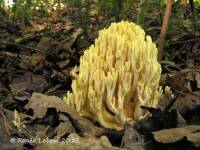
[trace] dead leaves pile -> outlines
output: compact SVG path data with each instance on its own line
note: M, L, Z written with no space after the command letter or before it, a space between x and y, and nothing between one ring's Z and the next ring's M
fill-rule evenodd
M39 150L48 149L53 149L57 146L57 149L65 149L69 150L80 149L92 149L90 150L110 149L117 150L121 148L113 147L106 136L102 136L106 133L106 130L100 127L95 126L91 121L86 118L81 117L71 108L67 107L63 100L55 96L48 96L38 93L34 93L24 108L25 112L18 112L16 109L13 114L13 112L2 108L0 121L4 121L2 123L4 129L0 130L2 132L7 132L1 135L7 135L7 144L9 140L9 136L17 138L31 139L31 138L43 140L50 138L49 139L57 141L52 143L36 143L32 143L33 145L28 146L35 146L35 148ZM16 147L26 147L26 144L32 144L27 142L27 143L16 143Z
M1 77L0 86L0 99L6 98L10 92L13 97L21 95L28 92L29 93L37 92L42 93L62 96L67 90L70 90L71 86L70 88L72 78L70 72L75 66L79 64L79 59L85 49L90 45L91 45L90 40L86 38L87 34L83 33L83 29L75 27L71 21L67 18L61 21L63 26L49 30L48 25L45 29L37 30L30 29L22 30L20 26L15 24L17 30L9 31L14 25L9 22L0 22L0 33L1 31L0 40L0 79Z
M46 149L68 149L66 150L85 149L97 150L110 149L117 150L122 148L130 150L145 150L143 149L152 150L159 148L168 149L176 147L176 149L189 149L187 148L195 149L200 146L199 132L200 128L200 106L198 97L195 97L197 102L196 103L192 102L185 104L186 99L190 99L189 95L181 99L181 98L174 99L170 97L170 93L166 93L164 100L169 100L174 103L163 103L162 107L162 111L159 109L149 108L143 107L143 109L147 109L152 116L140 121L133 126L127 126L123 132L112 131L96 126L94 122L86 118L81 117L71 108L66 106L63 100L55 96L49 96L37 93L33 93L31 97L27 100L26 96L21 100L24 104L21 109L17 108L12 111L10 111L1 107L1 114L0 120L3 126L0 130L6 142L2 141L4 148L16 148L20 149L24 148L28 148L41 150ZM51 141L58 141L56 142L48 143L35 141L35 143L25 142L27 143L16 143L9 146L9 141L11 137L18 138L29 139L33 138L43 140L48 139ZM184 104L182 105L177 105L178 100ZM112 146L112 144L120 146L121 144L121 148ZM186 144L183 148L182 144Z

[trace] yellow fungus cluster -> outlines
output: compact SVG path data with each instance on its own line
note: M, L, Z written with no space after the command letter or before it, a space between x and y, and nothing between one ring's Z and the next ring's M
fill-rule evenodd
M155 44L152 41L150 36L146 36L144 30L135 24L127 21L122 21L118 23L113 23L106 29L100 30L99 37L95 40L95 44L85 51L80 60L80 67L78 76L72 83L72 93L68 92L65 98L64 98L67 104L75 108L78 113L82 116L86 116L100 122L99 123L104 127L118 130L123 129L124 123L132 123L145 115L145 113L139 106L146 106L155 107L158 103L163 90L159 87L159 83L161 72L161 67L157 60L157 55L158 51Z

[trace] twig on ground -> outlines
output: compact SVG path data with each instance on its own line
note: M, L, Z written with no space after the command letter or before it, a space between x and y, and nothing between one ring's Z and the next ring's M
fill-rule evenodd
M23 45L15 43L5 42L0 42L0 45L11 45L23 48L28 49L34 51L41 52L39 53L46 54L41 50L37 49Z

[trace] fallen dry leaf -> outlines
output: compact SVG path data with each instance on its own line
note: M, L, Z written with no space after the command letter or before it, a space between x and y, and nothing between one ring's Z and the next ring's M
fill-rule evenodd
M7 135L10 135L12 132L14 128L14 125L12 121L14 120L14 115L13 111L9 111L9 110L3 108L1 104L0 107L0 119L1 117L3 121L2 125L5 129Z
M5 115L3 111L0 111L0 119L1 125L0 130L1 128L1 133L4 132L7 134L0 134L0 136L4 136L7 137L7 135L10 135L12 130L12 127L9 122L8 119Z
M186 125L186 121L182 115L181 116L180 112L177 111L177 126L185 126Z
M178 141L184 138L185 138L190 142L191 142L197 146L200 146L200 125L188 125L186 126L177 128L165 129L159 131L153 132L154 139L158 142L165 143L173 143Z
M31 73L28 72L23 75L18 76L13 79L12 84L10 84L10 88L11 88L13 94L17 94L22 92L23 91L27 91L42 92L47 88L48 84L46 80L43 76L39 75L35 75Z
M55 108L58 110L56 111L67 112L72 110L68 110L67 106L66 105L63 101L63 100L58 97L54 96L49 96L37 93L33 93L31 98L28 103L25 107L26 109L30 109L31 108L33 110L34 114L34 116L38 118L42 118L44 117L46 113L48 108Z
M51 45L50 43L52 42L52 38L51 37L47 37L43 36L40 40L36 47L36 48L41 50L46 51L50 49Z
M169 83L170 86L175 92L183 94L184 93L188 93L194 91L196 91L200 86L200 70L197 68L191 68L192 67L179 71L173 71L169 72L172 74L168 74L168 75L165 80ZM196 86L192 85L192 82L196 82L197 84Z
M17 94L13 96L13 99L21 101L24 101L30 99L31 95L30 93L26 91L21 91L23 92L18 92Z
M57 62L57 64L61 69L65 67L69 64L70 60L68 59L67 59L63 61Z
M31 65L35 67L37 66L38 68L38 65L41 69L44 65L45 61L45 56L42 54L38 53L34 53L31 57Z
M103 128L97 127L89 120L83 117L80 117L75 110L70 107L67 106L63 100L58 97L54 96L49 96L37 93L33 93L33 94L27 105L24 107L27 109L32 109L34 114L34 117L41 118L43 118L47 112L48 108L56 108L56 110L63 113L63 114L67 114L67 115L70 119L71 120L73 125L77 127L75 128L81 133L84 135L89 135L98 136L103 134L104 130Z
M183 112L187 109L191 109L195 106L200 105L200 96L197 95L200 95L200 92L193 92L193 94L191 93L192 94L187 94L187 95L183 97L184 96L179 96L175 101L173 104L170 109L173 110L171 109L175 109L179 111L179 112Z
M50 127L46 125L34 124L35 125L31 124L28 126L26 127L30 129L28 130L35 133L30 134L32 137L44 139L45 138L47 138L47 132L49 128Z
M31 82L31 75L29 74L25 74L24 76L20 76L13 79L12 84L11 83L10 87L13 93L16 93L26 90L26 89L29 85Z
M29 56L23 55L18 56L22 59L21 60L19 64L19 67L22 69L28 69L30 67L31 59Z
M122 140L122 144L123 148L127 148L129 150L144 150L144 137L131 126L128 126L125 130L125 132Z
M71 133L75 133L76 132L71 123L69 121L67 122L61 122L55 129L55 131L57 135L56 137L61 137L66 134Z

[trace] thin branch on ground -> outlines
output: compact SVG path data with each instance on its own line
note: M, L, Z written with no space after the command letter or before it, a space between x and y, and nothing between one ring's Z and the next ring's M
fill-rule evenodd
M23 48L28 49L34 51L41 52L39 53L46 54L41 50L37 49L23 45L15 43L5 42L0 42L0 45L11 45Z

